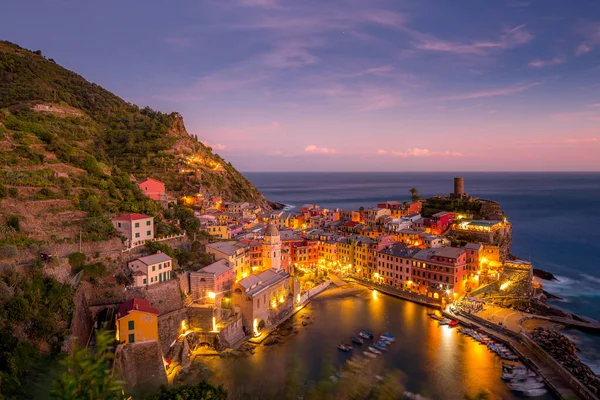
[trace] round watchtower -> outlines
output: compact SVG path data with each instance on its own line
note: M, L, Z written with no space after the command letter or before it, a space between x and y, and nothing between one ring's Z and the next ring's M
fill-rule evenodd
M458 197L462 197L465 193L464 186L464 178L462 177L455 177L454 180L454 192L453 194Z

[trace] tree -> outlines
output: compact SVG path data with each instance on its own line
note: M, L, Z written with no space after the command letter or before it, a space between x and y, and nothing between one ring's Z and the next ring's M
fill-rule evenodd
M20 221L18 216L16 215L10 215L7 219L7 225L12 228L17 232L21 231L20 230Z
M80 252L73 252L68 256L69 264L74 268L79 268L83 266L85 264L86 260L86 255Z
M163 386L158 394L150 398L153 400L227 400L227 392L220 386L216 388L205 381L201 381L195 385L185 385L172 388L168 388Z
M113 340L108 331L99 331L96 336L96 352L88 348L77 349L61 363L66 369L54 383L54 388L51 393L51 397L57 399L88 400L99 400L103 399L118 400L130 398L123 392L124 382L115 379L112 375L110 367L114 356L108 347Z
M418 190L416 188L412 188L409 190L411 194L412 201L416 201L420 199L419 195L418 194Z

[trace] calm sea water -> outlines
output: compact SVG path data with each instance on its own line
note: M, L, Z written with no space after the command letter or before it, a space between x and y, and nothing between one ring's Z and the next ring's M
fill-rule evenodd
M352 354L340 352L337 348L338 343L347 342L361 330L367 330L375 334L390 331L398 341L391 345L388 351L370 362L374 374L381 370L399 369L405 376L403 383L407 390L423 395L430 399L463 399L465 394L475 395L482 387L491 393L493 399L518 399L500 379L502 360L479 343L447 326L441 326L426 315L431 310L423 306L366 290L359 294L339 298L318 297L293 317L291 322L298 331L295 335L284 338L282 344L269 347L258 346L254 355L240 358L214 358L203 361L213 373L210 380L213 384L223 384L232 398L250 398L245 394L250 393L264 399L297 398L290 395L288 386L292 380L301 386L329 377L337 369L342 369ZM355 346L352 352L361 355L368 345ZM542 400L555 398L548 393ZM302 326L301 321L310 321L307 326Z
M423 197L453 192L453 176L463 176L465 180L465 191L473 196L499 201L513 226L512 254L532 262L535 267L552 272L559 278L559 282L545 284L546 288L565 299L555 304L567 310L600 319L600 173L346 173L246 173L245 175L268 199L298 207L306 203L317 204L329 208L356 209L361 206L374 206L378 201L391 200L408 201L410 197L409 189L415 186ZM600 336L583 335L574 330L569 335L584 348L589 350L583 357L591 367L600 373L600 357L595 347L600 347Z

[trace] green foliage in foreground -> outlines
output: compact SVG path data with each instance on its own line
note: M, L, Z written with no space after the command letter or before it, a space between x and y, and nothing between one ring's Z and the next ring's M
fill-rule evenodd
M17 393L22 389L24 375L42 358L36 343L40 341L50 344L50 352L54 354L58 353L66 335L73 311L73 290L71 286L61 283L50 277L45 276L41 270L32 267L25 275L17 273L14 269L9 269L0 274L0 398ZM27 337L27 341L22 338Z
M66 370L55 382L51 395L53 399L70 400L117 400L130 398L124 392L124 382L115 379L111 371L111 362L115 358L109 347L114 340L108 331L99 331L96 336L96 348L95 352L88 348L78 349L71 355L66 358L62 363Z
M153 396L149 397L149 400L227 400L227 392L220 386L216 388L205 381L202 381L194 385L186 385L170 388L162 387L159 393Z

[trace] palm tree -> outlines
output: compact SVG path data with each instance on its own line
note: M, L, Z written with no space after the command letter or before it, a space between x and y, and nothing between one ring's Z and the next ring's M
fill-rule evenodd
M416 188L412 188L409 190L411 194L412 201L415 201L419 200L418 190Z

